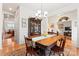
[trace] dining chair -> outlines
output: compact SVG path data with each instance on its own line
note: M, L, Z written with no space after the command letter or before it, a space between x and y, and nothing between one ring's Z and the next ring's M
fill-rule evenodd
M45 50L49 51L47 50L47 46L45 46L41 44L36 42L36 47L39 48L39 53L38 51L40 57L41 56L46 56Z
M60 42L59 46L57 45L56 45L51 48L50 54L50 56L52 52L54 54L52 55L58 54L59 56L63 55L64 57L64 48L66 40L64 36L64 39L61 38L59 41Z
M26 37L24 37L25 39L26 51L26 55L27 57L28 53L32 56L33 55L37 56L38 55L37 52L38 54L38 49L33 47L33 44L32 39L30 39Z

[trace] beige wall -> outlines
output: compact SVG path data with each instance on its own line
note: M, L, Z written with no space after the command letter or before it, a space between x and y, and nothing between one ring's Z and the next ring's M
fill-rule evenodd
M0 48L2 48L2 33L3 31L2 32L3 28L3 19L2 8L2 3L0 3Z

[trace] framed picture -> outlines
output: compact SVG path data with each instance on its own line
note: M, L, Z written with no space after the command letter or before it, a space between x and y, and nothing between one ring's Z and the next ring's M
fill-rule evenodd
M25 28L27 24L26 23L26 19L24 18L22 18L22 28Z

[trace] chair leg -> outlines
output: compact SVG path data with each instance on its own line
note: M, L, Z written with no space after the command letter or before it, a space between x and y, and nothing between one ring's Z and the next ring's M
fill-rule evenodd
M26 51L25 50L26 53L26 57L27 55L27 48Z
M37 56L37 53L34 51L32 51L32 54L36 56Z
M64 52L63 55L64 57Z
M52 53L50 50L49 57ZM55 55L55 52L53 52L53 55Z
M55 52L53 52L53 55L55 55Z
M26 55L27 57L27 52Z
M49 57L51 54L51 50L49 53Z
M64 53L62 53L62 56L64 56Z
M64 56L64 53L59 53L59 56Z
M32 53L33 52L29 51L27 53L26 51L26 55L27 57L29 53L32 57Z

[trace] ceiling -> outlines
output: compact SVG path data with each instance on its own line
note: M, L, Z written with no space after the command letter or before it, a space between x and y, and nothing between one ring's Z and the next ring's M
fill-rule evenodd
M26 6L24 7L26 8L30 11L36 11L42 9L42 11L47 11L49 13L53 12L58 9L61 8L62 8L69 5L69 3L21 3ZM12 12L12 13L16 11L17 10L18 4L16 3L4 3L3 6L3 10L7 11ZM12 8L12 10L10 11L9 8Z
M41 11L45 11L52 12L60 8L70 5L71 4L65 3L28 3L26 4L25 4L29 10L34 11L41 9L43 10Z
M3 3L3 11L12 12L10 13L15 13L17 9L18 5L17 3ZM9 8L12 8L12 10L9 10Z

